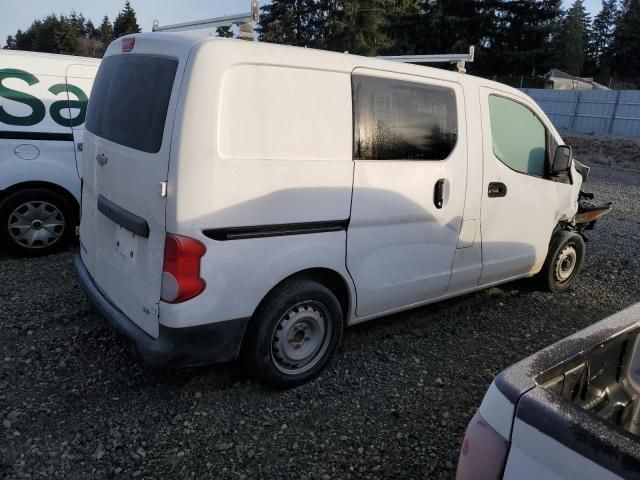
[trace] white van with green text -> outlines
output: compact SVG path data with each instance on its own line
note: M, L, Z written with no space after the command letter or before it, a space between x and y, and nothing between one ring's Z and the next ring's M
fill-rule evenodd
M586 219L579 203L581 185L587 174L541 109L525 94L507 86L469 75L354 55L236 40L194 37L185 34L151 33L125 37L110 44L100 67L89 104L82 161L83 187L80 251L75 263L81 283L93 302L115 327L133 339L143 357L155 364L193 365L242 357L256 375L274 385L293 386L317 376L337 350L345 326L535 274L554 292L570 287L582 267Z
M99 63L97 59L41 53L0 50L0 248L7 248L10 253L30 256L48 254L65 246L73 239L78 219L81 188L79 166L76 157L81 146L88 98Z

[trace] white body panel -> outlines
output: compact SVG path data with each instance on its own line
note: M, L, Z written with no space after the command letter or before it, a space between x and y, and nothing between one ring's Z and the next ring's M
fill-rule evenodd
M584 480L617 480L621 478L541 432L516 418L513 427L512 442L503 478L507 480L536 480L540 479L553 480L573 480L577 478Z
M80 142L87 102L99 60L79 57L27 52L0 51L0 108L2 112L0 119L0 191L15 188L26 182L39 182L52 184L65 190L80 202L80 176L78 171L74 141Z
M490 386L482 401L479 412L483 419L499 434L506 440L509 441L511 437L511 432L512 424L515 412L515 408L512 402L499 390L494 381Z
M420 84L451 88L455 92L459 130L457 143L450 155L443 161L356 160L350 226L349 225L347 264L355 282L358 294L357 315L364 316L439 297L447 291L451 274L451 268L461 226L465 199L467 164L465 97L459 84L434 78L413 76L368 69L355 69L354 74L399 80ZM444 181L443 206L439 209L434 204L434 187L439 180Z
M166 181L171 147L171 134L178 97L181 75L177 74L173 80L173 92L168 102L166 119L162 128L165 132L156 152L150 152L124 146L100 137L89 131L85 132L85 147L82 155L84 186L80 233L82 245L81 254L87 268L106 296L129 318L151 337L158 337L158 304L161 290L162 270L165 235L165 219L166 197L161 196L160 183ZM100 202L105 200L113 203L145 221L148 227L148 238L130 232L96 209ZM141 38L136 45L137 52L144 54L154 54L159 51L165 56L178 59L177 71L182 72L188 57L190 42L151 42ZM111 56L118 53L120 42L113 42L103 57L103 68ZM106 160L103 164L98 162L99 157ZM130 112L135 119L136 112Z
M345 219L349 217L353 168L351 157L351 114L350 71L347 63L322 70L312 56L323 57L321 52L292 57L289 49L275 49L271 46L237 42L229 49L229 42L205 42L192 53L182 86L183 95L178 108L170 166L167 208L167 230L196 238L206 244L207 252L202 262L202 275L207 283L207 293L183 304L161 304L160 323L172 326L182 326L249 317L267 292L286 277L308 268L325 268L338 272L348 283L350 278L345 267L346 243L345 232L219 242L203 236L202 229ZM262 65L266 52L270 52L268 65Z
M581 183L567 184L517 172L506 165L495 156L492 145L488 99L491 94L496 94L525 105L535 112L539 118L546 119L544 113L534 104L523 102L522 95L515 95L509 90L482 88L480 96L482 113L482 129L484 133L483 150L484 155L483 192L487 192L491 182L500 182L507 186L507 196L490 199L486 194L482 196L482 206L481 219L483 268L480 283L486 284L510 277L522 276L538 272L543 266L552 232L560 220L571 220L577 209L578 194ZM553 128L548 119L545 126L549 129ZM579 177L574 173L573 178Z
M137 35L133 54L142 53L176 57L180 62L167 118L161 153L148 163L140 153L87 134L83 166L88 179L81 236L84 261L99 286L117 307L153 337L159 325L184 327L249 317L271 289L289 276L308 269L327 269L339 274L348 288L350 308L345 319L350 324L536 273L544 261L554 222L575 215L580 179L575 173L573 186L526 178L509 178L510 192L519 193L512 201L485 207L488 180L506 178L513 172L490 159L491 147L482 105L490 91L502 91L538 112L534 102L518 91L481 79L451 72L369 58L251 42L157 33ZM353 161L353 116L351 82L354 73L447 87L455 92L457 111L457 144L448 158L441 161ZM162 265L164 231L195 238L207 246L200 270L207 287L199 296L178 305L160 302L159 278ZM99 194L150 222L151 238L136 240L145 261L125 268L113 246L116 225L94 210ZM346 231L216 241L204 232L209 230L332 221L350 222ZM110 149L117 161L112 174L100 173L95 156ZM434 209L434 182L444 179L444 208ZM146 321L139 312L159 302L159 319ZM529 201L544 197L537 209L525 208L525 190ZM159 197L159 180L167 179L167 199ZM563 142L541 111L540 116L558 143ZM119 54L120 42L113 42L106 56ZM495 248L509 244L522 246L512 257L510 249Z

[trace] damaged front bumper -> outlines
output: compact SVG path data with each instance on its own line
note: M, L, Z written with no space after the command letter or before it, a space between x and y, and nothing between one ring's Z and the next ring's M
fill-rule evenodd
M612 202L606 202L599 204L591 203L594 198L594 194L580 191L578 201L578 209L573 220L574 228L580 232L593 229L597 219L609 213L611 208ZM582 184L587 183L590 171L590 168L574 159L574 167L577 172L582 178Z
M590 230L594 227L596 220L610 212L612 202L606 202L599 204L595 204L591 202L595 196L591 193L587 193L580 191L578 211L573 219L577 229L582 230Z

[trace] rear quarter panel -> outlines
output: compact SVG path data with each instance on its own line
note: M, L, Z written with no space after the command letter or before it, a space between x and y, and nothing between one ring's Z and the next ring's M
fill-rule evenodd
M622 478L596 464L520 420L516 420L514 428L514 440L511 447L504 475L504 480L536 480L540 479L553 480L561 480L578 478L585 480L612 480Z
M206 245L207 251L202 262L202 276L207 283L206 293L182 305L161 304L161 322L170 322L175 326L206 323L250 316L268 291L287 276L309 268L326 268L338 272L353 290L345 265L346 235L344 231L304 235L225 241L212 240L201 233L207 229L342 220L349 219L353 176L350 66L334 63L324 70L321 66L327 54L301 50L248 44L240 41L204 41L193 48L183 81L173 138L169 175L167 214L167 230L197 238Z
M640 479L640 446L635 438L582 410L564 403L554 394L538 387L526 394L518 403L511 440L511 447L504 475L504 479L539 479L537 478L571 480L577 478L588 480Z

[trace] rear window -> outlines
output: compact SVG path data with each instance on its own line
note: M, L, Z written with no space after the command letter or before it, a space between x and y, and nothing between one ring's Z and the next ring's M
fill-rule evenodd
M148 153L157 153L161 147L164 128L168 106L178 63L177 59L145 55L117 55L104 58L102 62L93 87L86 119L86 128L96 135L118 144Z

